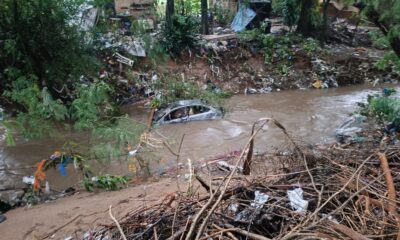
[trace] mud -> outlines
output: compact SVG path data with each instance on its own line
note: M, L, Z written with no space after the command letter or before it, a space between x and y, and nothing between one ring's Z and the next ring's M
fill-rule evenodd
M357 109L356 102L365 101L368 94L380 91L382 87L374 87L370 85L356 86L318 90L288 91L257 95L236 95L226 102L228 112L223 120L195 122L181 124L161 126L153 130L153 135L167 141L173 149L177 149L180 139L185 135L184 141L181 152L181 161L187 162L188 157L194 161L200 161L229 153L233 151L241 150L249 136L251 125L257 119L263 117L273 117L282 122L293 134L307 143L311 144L334 141L334 131L348 115ZM7 147L1 141L0 155L1 161L1 184L3 188L20 188L25 187L21 180L23 176L32 175L35 169L35 164L44 158L48 157L55 151L61 149L66 140L74 139L84 144L83 139L87 138L86 134L78 133L64 134L58 138L29 141L19 139L16 147ZM68 166L68 177L63 177L55 170L48 170L47 179L54 190L61 191L66 188L77 184L79 178L73 167ZM259 153L279 146L284 142L284 138L277 130L266 128L263 133L257 138L255 148ZM163 173L167 167L175 165L175 157L165 149L160 149L151 165L154 173ZM126 162L122 160L108 164L94 163L94 167L101 173L110 172L114 174L124 174L128 173ZM124 106L123 111L139 121L145 122L148 114L148 109L136 105Z

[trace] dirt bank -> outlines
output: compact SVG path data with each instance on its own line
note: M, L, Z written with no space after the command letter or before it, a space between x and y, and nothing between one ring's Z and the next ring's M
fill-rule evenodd
M70 236L77 240L76 236L83 236L84 234L100 224L108 224L112 223L108 213L111 204L113 207L113 213L117 218L121 218L132 209L145 205L152 205L157 202L168 194L176 191L176 181L168 178L163 178L156 182L152 181L147 183L129 187L120 191L93 193L84 192L52 202L42 204L28 208L19 208L8 211L5 215L8 219L0 225L1 239L65 239Z

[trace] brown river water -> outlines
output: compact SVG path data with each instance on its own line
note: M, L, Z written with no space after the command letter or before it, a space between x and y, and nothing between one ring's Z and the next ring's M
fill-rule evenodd
M253 122L262 117L269 117L274 118L283 124L291 134L309 144L333 142L335 129L353 112L357 109L356 102L365 102L368 94L381 91L384 86L359 85L355 86L316 90L302 90L277 92L259 95L236 95L226 101L227 114L220 120L192 122L180 124L159 126L153 130L153 136L167 141L175 151L183 135L185 135L181 151L181 161L185 161L189 158L196 161L208 159L242 149L248 140ZM0 142L0 190L12 185L19 186L22 182L22 176L33 175L35 170L34 165L42 159L47 158L56 150L60 149L63 144L69 139L88 138L83 133L69 133L55 138L29 141L17 140L17 147L6 147L4 142ZM257 137L255 147L256 151L262 152L282 145L285 141L284 135L271 125L267 125ZM78 182L78 177L71 165L68 169L69 176L65 177L60 176L57 171L47 171L47 177L53 189L62 190ZM128 172L126 161L118 161L98 167L99 172L108 172L116 174L124 174ZM166 167L174 164L175 158L164 149L154 150L162 158L161 162L152 164L153 170L157 172ZM139 121L146 122L148 109L138 106L124 106L123 111L127 113L133 118Z

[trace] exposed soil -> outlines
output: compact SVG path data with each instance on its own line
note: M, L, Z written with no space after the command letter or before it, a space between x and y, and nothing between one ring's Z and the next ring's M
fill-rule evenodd
M70 236L74 237L78 236L82 237L86 232L100 224L108 224L112 223L108 211L111 204L113 206L112 211L115 217L119 218L122 217L132 209L145 205L150 206L159 201L168 194L176 191L177 189L175 180L168 178L163 178L158 181L150 181L145 184L140 184L118 191L91 193L86 192L78 193L72 196L60 199L31 207L18 208L5 213L7 220L0 224L1 239L64 239Z

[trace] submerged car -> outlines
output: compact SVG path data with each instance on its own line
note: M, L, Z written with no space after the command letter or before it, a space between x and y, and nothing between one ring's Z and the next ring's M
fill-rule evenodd
M223 114L221 110L211 106L207 105L200 100L182 100L171 104L167 107L162 109L157 110L154 115L153 122L160 125L164 124L181 123L191 121L209 120L222 118Z

